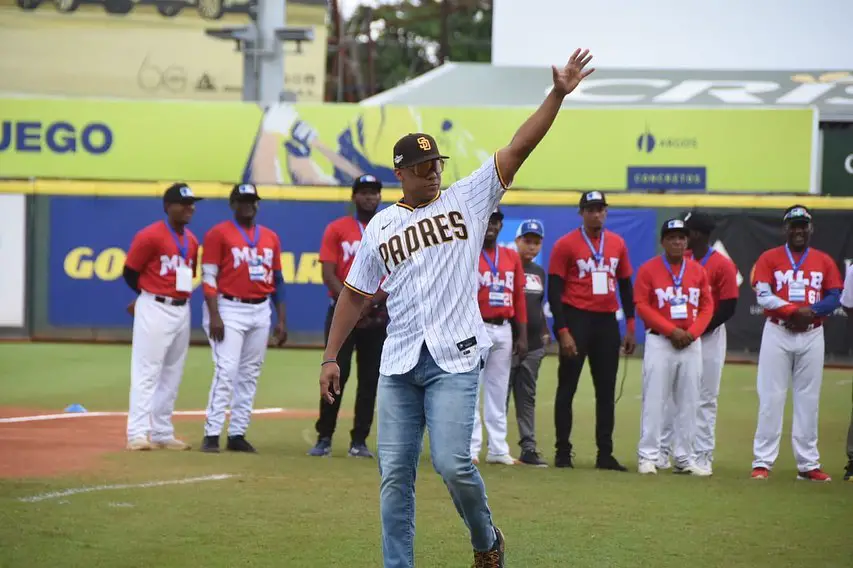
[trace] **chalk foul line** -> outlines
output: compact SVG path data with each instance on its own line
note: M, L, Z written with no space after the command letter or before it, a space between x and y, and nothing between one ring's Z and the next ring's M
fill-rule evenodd
M74 495L99 491L158 487L172 485L180 485L222 480L237 477L236 475L230 474L216 474L207 476L170 480L156 481L134 484L105 485L79 488L74 488L61 491L51 492L28 497L23 497L18 499L18 501L32 503L37 502Z
M40 421L66 419L72 419L102 417L127 417L128 411L105 411L103 412L64 413L14 417L0 418L0 424L7 423L16 423ZM264 408L253 410L253 414L274 414L288 412L290 409L280 408ZM188 411L174 411L173 416L205 416L206 410L190 410Z

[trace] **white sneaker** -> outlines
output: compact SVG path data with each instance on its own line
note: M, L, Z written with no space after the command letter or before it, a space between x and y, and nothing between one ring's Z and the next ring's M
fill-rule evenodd
M510 454L498 455L488 454L486 458L486 462L493 464L512 465L516 465L516 461Z
M669 455L661 454L655 465L657 469L662 470L670 469L672 467L671 460Z
M126 448L130 451L147 451L152 449L152 445L147 438L143 438L139 437L128 441Z
M673 473L678 474L687 474L693 476L704 477L711 476L712 472L708 469L702 467L694 463L692 463L682 467L676 465L673 469Z
M638 465L638 473L644 475L652 474L650 475L656 475L657 469L654 463L650 461L640 461Z
M153 449L163 449L175 451L186 451L191 449L191 445L184 442L180 440L173 438L173 439L162 441L153 441L151 445Z

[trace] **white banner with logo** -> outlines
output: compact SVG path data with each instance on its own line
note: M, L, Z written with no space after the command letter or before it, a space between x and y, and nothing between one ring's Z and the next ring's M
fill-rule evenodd
M26 198L22 195L0 195L0 268L0 327L16 328L25 326L26 294Z

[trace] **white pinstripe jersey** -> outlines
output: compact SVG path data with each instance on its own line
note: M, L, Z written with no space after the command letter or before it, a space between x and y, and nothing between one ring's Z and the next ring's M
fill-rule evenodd
M390 320L382 355L380 371L385 376L406 373L416 365L424 341L438 366L448 373L468 372L479 365L481 354L491 346L480 312L477 300L478 261L488 220L505 191L493 156L471 175L458 181L431 201L414 209L399 202L377 213L366 228L360 246L345 282L347 287L367 296L375 293L383 276L382 289L388 293L387 307Z

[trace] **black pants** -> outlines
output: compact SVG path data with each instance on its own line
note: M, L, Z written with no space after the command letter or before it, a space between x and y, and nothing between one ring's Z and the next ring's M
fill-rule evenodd
M613 435L615 415L615 390L621 341L618 323L614 313L599 313L582 310L563 304L569 331L576 342L578 354L574 357L560 356L558 370L558 385L555 403L556 451L561 452L570 452L572 448L570 441L573 418L572 406L585 360L588 358L595 391L596 405L596 439L599 455L604 456L611 455L613 450Z
M341 401L351 370L351 361L354 349L356 351L357 373L357 385L353 428L351 432L351 441L355 444L365 443L372 425L374 413L382 349L386 336L386 330L383 326L374 328L355 328L341 347L337 360L341 371L340 380L341 393L332 404L320 400L320 414L315 426L319 438L331 438L335 432ZM325 326L325 341L327 342L335 306L331 306L328 311Z

